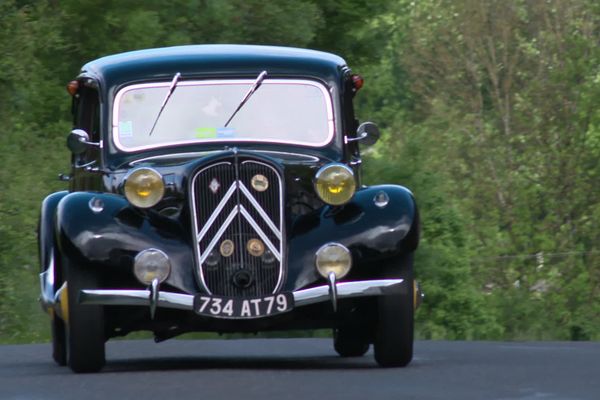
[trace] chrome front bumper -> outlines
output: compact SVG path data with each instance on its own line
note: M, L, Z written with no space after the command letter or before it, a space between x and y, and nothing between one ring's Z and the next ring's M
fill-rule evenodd
M152 290L81 290L79 298L79 304L108 305L152 306ZM386 294L392 294L399 290L403 281L402 279L388 279L384 280L377 280L335 283L338 299L371 296L378 296ZM293 295L296 307L322 302L331 302L331 292L329 284L317 287L295 291ZM163 291L158 291L156 307L186 310L193 310L193 303L194 295L174 293Z
M167 308L194 311L194 295L160 291L158 285L153 284L146 290L115 290L111 289L81 290L79 296L79 304L101 305L144 306L150 307L152 318L157 308ZM396 293L402 287L403 279L390 279L347 282L336 282L334 277L330 277L328 284L307 289L298 290L293 292L295 307L299 307L322 302L331 302L335 311L339 299L374 296L378 296ZM40 276L41 293L40 301L43 308L46 312L58 314L62 318L66 317L66 297L66 283L54 292L54 265L52 261L47 269Z

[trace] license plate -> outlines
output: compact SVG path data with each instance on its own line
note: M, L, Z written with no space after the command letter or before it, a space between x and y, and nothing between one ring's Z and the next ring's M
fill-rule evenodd
M200 315L221 318L233 319L254 318L258 318L270 316L287 312L293 309L294 305L294 299L292 293L279 293L279 294L255 298L237 298L199 294L194 297L194 311Z

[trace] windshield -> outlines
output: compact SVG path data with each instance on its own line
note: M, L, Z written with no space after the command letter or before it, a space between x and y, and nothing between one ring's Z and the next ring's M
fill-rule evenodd
M266 79L225 128L226 123L253 84L253 80L187 81L179 81L153 130L153 123L169 89L169 82L132 85L119 90L115 100L113 119L113 138L117 147L124 151L133 151L169 145L204 142L277 142L319 147L329 143L334 133L333 113L330 95L323 85L315 81L303 80Z

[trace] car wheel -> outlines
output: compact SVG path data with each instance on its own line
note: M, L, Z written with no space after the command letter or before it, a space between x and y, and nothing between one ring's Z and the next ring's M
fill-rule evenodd
M378 316L374 344L374 353L376 362L383 367L404 367L411 362L413 355L414 311L412 253L404 258L401 268L401 276L405 282L402 293L382 296L378 300Z
M64 366L67 364L66 341L66 334L64 321L60 318L58 316L54 315L51 320L52 353L52 356L55 362L60 366Z
M78 268L64 259L63 264L66 270L66 277L68 293L68 315L66 327L66 338L68 365L75 372L97 372L105 365L104 315L102 306L82 305L78 304L78 296L80 289L98 288L97 279L93 274L83 268Z
M369 350L369 343L365 335L358 331L347 328L339 328L333 330L334 338L334 350L342 357L359 357L364 355Z
M59 366L67 366L66 334L65 322L60 317L53 313L50 324L51 326L52 350L52 357ZM55 288L59 288L62 283L62 279L60 275L60 268L55 256Z

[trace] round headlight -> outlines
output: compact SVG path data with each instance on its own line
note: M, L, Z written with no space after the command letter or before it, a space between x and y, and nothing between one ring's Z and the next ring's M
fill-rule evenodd
M124 191L127 200L136 207L147 208L154 206L161 200L164 194L164 184L161 175L153 169L147 168L140 168L133 171L125 178Z
M319 197L326 203L332 205L341 205L346 203L351 199L355 192L356 188L356 184L352 170L344 164L329 164L321 168L317 173L315 179L315 189Z
M351 267L352 261L350 251L344 246L338 243L328 243L319 249L316 254L316 268L321 275L326 278L329 276L330 272L334 272L336 279L340 279L347 275Z
M154 279L158 279L161 283L166 280L170 273L171 267L170 261L167 255L163 252L157 249L148 249L140 252L134 259L134 274L140 282L147 285L151 284Z

